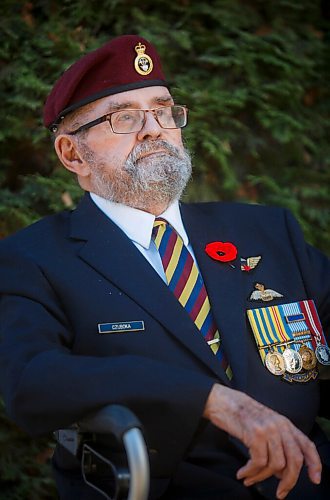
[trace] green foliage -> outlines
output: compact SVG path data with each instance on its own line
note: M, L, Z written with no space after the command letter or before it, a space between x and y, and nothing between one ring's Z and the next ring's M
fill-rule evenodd
M31 175L23 179L19 195L15 195L7 188L2 189L2 197L0 203L0 237L13 232L34 222L42 217L64 209L69 209L73 208L82 195L81 189L72 179L71 175L63 169L56 168L51 178L42 176L38 174Z
M191 200L236 199L251 202L289 206L300 221L309 241L328 253L330 246L329 236L325 228L329 225L328 194L325 187L329 181L329 121L329 92L327 84L329 72L326 62L328 56L329 18L325 2L308 0L234 1L216 0L207 4L189 0L183 0L171 3L146 1L142 5L134 1L105 0L95 8L95 3L88 0L56 2L52 0L14 1L6 0L1 4L0 95L3 105L0 111L1 170L4 176L3 186L24 197L22 176L38 173L49 177L57 165L41 123L42 104L53 82L65 68L79 56L108 39L121 33L138 32L154 41L163 57L165 69L173 83L173 91L178 100L187 104L191 110L186 138L195 158L195 182L190 185L186 197ZM18 228L28 219L23 215L9 210L7 227L10 232L17 221ZM2 203L2 215L7 206Z
M0 94L3 105L0 111L0 143L2 151L0 167L4 176L3 186L24 197L22 176L38 173L49 177L57 165L41 123L42 104L52 84L62 71L79 56L108 39L122 33L136 32L153 40L162 55L166 72L173 83L173 93L192 110L185 139L195 154L195 182L190 185L186 196L188 200L230 199L289 206L300 221L308 240L326 252L330 251L330 238L325 228L329 225L328 194L325 187L329 181L329 122L328 57L329 15L325 2L307 0L235 1L217 0L207 3L185 0L169 3L164 0L139 2L118 0L105 0L97 5L89 0L72 1L36 0L30 2L5 0L1 5ZM10 232L16 219L19 227L27 218L10 210L7 215L11 220L6 226Z
M53 445L48 437L32 441L26 434L21 431L4 417L4 410L3 405L0 401L0 491L0 500L47 500L52 498L56 498L56 494L54 485L50 475L49 461L53 451Z
M177 101L190 107L190 124L185 132L186 142L193 151L195 168L194 179L185 195L188 200L234 199L255 203L265 203L289 207L299 219L308 240L326 252L330 251L329 220L329 99L329 9L325 0L229 0L202 2L192 0L160 1L106 0L95 2L88 0L34 0L26 1L2 0L0 7L0 154L0 238L41 217L75 204L81 192L73 179L59 167L46 131L42 126L42 106L51 86L64 69L81 55L113 37L123 33L139 33L155 43L163 59L165 72L173 83L173 92ZM20 484L11 465L8 470L16 485L12 491L6 490L6 498L33 498L26 491L28 474L24 465ZM30 441L31 453L27 451L27 441L3 419L3 438L7 431L29 457L35 456L35 441ZM6 463L24 463L23 454L18 457L2 440L0 444ZM41 484L33 487L36 497L45 498ZM2 460L1 473L6 469Z

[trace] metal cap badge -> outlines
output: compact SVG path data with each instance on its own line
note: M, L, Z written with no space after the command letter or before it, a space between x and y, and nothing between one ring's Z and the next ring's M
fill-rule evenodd
M134 61L134 66L136 71L141 75L146 75L150 74L153 68L153 62L150 56L146 54L145 55L146 46L140 42L139 43L139 44L135 46L135 50L137 53L137 55Z

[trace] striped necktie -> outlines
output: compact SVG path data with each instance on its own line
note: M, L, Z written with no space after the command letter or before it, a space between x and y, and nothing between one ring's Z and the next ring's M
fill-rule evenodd
M182 239L178 234L164 219L156 218L154 225L152 236L161 258L167 281L169 287L181 304L186 310L197 327L201 332L210 347L219 360L229 379L232 379L232 371L225 357L223 350L220 346L220 335L214 320L205 286L202 278L192 256L185 246Z

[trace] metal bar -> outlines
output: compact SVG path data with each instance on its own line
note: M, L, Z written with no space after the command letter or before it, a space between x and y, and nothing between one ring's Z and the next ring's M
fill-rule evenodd
M132 428L123 435L123 440L126 451L131 476L129 489L128 500L147 500L149 492L149 484L150 476L149 461L145 443L142 433L138 428Z

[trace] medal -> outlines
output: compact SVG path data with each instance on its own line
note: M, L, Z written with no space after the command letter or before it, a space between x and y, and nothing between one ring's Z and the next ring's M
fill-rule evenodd
M247 314L255 339L261 359L268 371L274 375L281 375L285 381L304 383L317 378L318 373L317 364L330 366L330 349L326 341L314 302L309 300L277 305L271 305L248 310ZM251 294L250 299L255 300L270 301L269 294L274 298L274 290L266 289L262 283L256 283L256 291Z
M306 318L306 322L313 336L313 347L315 347L315 354L317 359L320 364L325 365L330 365L330 350L323 332L321 323L320 322L315 305L313 301L302 301L302 312Z
M296 351L287 347L283 352L283 356L285 364L285 368L287 372L292 373L299 373L302 369L302 359L299 353Z
M315 354L313 350L308 347L305 344L300 347L299 352L300 355L302 359L302 367L306 370L310 370L315 368L317 363L316 355Z
M330 350L328 346L323 344L319 343L316 348L315 355L316 353L316 357L320 364L326 365L330 365Z
M277 375L283 375L285 372L285 362L283 357L281 353L273 351L269 351L271 352L268 352L265 358L265 364L267 368L272 374Z

